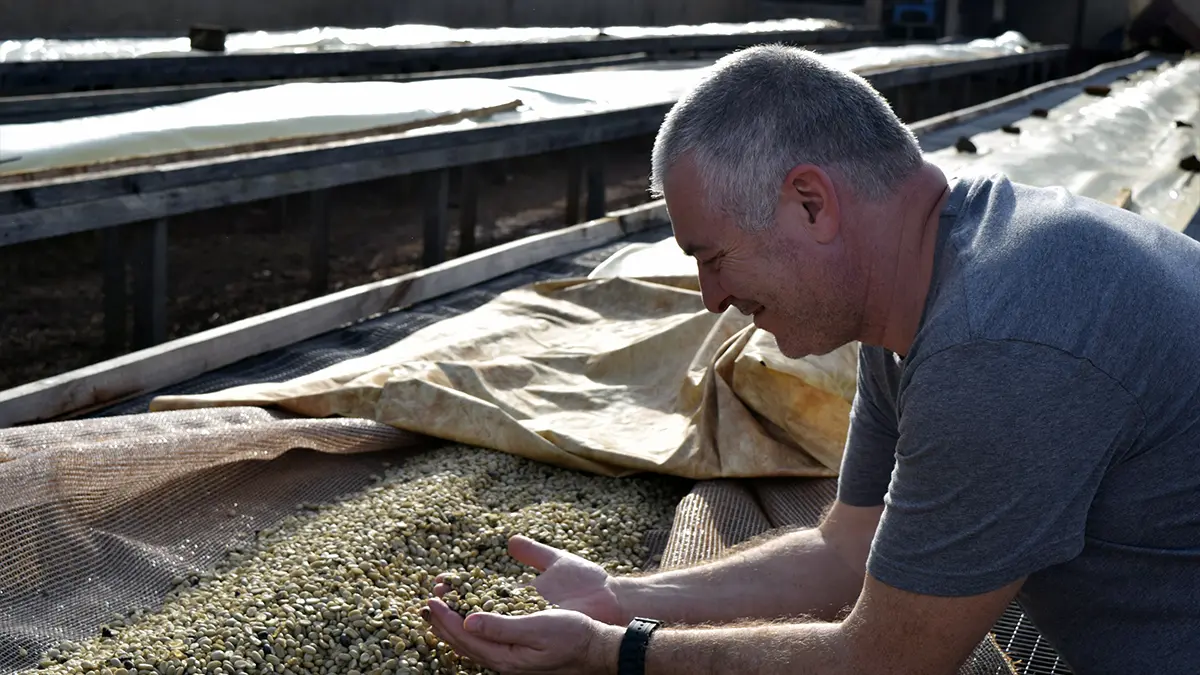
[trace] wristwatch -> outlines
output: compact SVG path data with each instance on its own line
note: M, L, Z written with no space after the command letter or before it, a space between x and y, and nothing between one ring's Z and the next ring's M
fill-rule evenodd
M651 634L661 625L660 621L648 618L634 617L628 625L620 646L618 662L618 675L644 675L645 667L645 656Z

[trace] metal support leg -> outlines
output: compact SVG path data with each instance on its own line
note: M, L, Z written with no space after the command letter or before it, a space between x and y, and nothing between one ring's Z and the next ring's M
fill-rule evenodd
M127 296L126 289L126 261L124 239L125 227L107 227L100 231L102 248L105 352L110 355L115 356L123 353L126 347Z
M458 255L462 256L473 252L476 247L476 230L478 210L478 195L479 173L477 165L462 166L459 200L459 238Z
M449 170L443 169L428 174L425 195L426 201L425 210L423 266L427 267L442 263L445 259L448 224L449 183Z
M166 330L168 231L168 219L162 218L154 221L133 226L133 298L134 312L133 343L134 349L142 349L160 344L166 340Z
M318 297L327 292L329 279L329 190L315 190L305 195L310 241L310 250L309 261L310 273L308 290L310 297Z

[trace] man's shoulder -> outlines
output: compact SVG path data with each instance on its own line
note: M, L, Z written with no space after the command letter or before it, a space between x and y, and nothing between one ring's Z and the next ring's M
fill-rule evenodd
M1123 349L1122 338L1131 336L1130 327L1152 319L1169 324L1177 315L1200 315L1200 243L1137 214L1076 195L1061 187L1036 187L1013 182L1000 175L964 180L958 200L942 221L946 231L934 297L922 328L925 346L940 349L958 341L974 339L1009 339L1048 344L1082 356L1095 356L1108 345ZM1079 349L1082 344L1092 350L1087 355Z
M1062 263L1085 262L1097 256L1109 256L1107 263L1122 266L1139 267L1139 258L1162 259L1183 256L1200 260L1200 249L1195 242L1151 219L1121 207L1076 194L1062 186L1036 186L1013 181L1001 174L966 178L956 181L959 198L947 209L950 231L947 241L956 257L964 257L984 271L1007 273L1023 268L1061 273ZM982 267L988 263L1002 266L994 269Z

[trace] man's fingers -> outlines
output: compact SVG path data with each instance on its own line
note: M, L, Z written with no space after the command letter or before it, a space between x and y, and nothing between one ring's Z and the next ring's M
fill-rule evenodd
M463 624L466 631L488 641L503 644L528 646L535 648L541 647L544 637L543 630L544 626L539 617L529 616L509 616L487 613L477 613L467 617Z
M452 610L440 600L430 600L421 612L422 617L431 624L432 632L444 642L452 646L460 656L466 656L475 661L479 657L471 649L469 644L475 640L463 630L462 617Z
M509 539L508 547L510 555L515 559L536 569L539 573L543 572L561 556L561 552L554 548L520 535L515 535Z
M439 582L434 586L433 591L434 595L439 598L443 597L445 593L450 590L450 586L447 584Z
M493 670L507 671L522 670L520 666L532 652L524 647L492 641L484 637L467 631L464 627L463 619L440 600L430 599L422 614L431 624L434 632L440 639L448 644L461 656L465 656L477 664Z

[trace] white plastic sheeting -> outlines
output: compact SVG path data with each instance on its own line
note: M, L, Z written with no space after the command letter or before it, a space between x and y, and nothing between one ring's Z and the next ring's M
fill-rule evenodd
M782 31L812 31L843 26L837 22L824 19L788 19L784 20L734 24L717 23L660 27L571 27L489 28L457 29L434 25L404 24L387 27L357 29L327 27L288 32L271 32L261 31L230 34L226 41L226 53L296 53L414 47L523 43L608 38L630 38L663 36L747 34ZM203 52L192 52L189 38L42 39L0 41L0 62L117 59L159 56L208 55Z
M950 175L973 175L1003 173L1015 181L1029 184L1063 186L1076 194L1118 204L1125 189L1132 195L1128 208L1181 232L1200 208L1200 176L1180 169L1179 162L1190 155L1200 155L1200 59L1192 58L1158 72L1144 72L1131 76L1130 81L1113 83L1109 96L1080 95L1055 108L1047 118L1030 117L1018 123L1019 135L995 130L971 136L978 153L960 153L952 147L928 153L929 158ZM1193 125L1178 127L1176 120Z
M300 83L226 94L173 105L122 113L50 122L0 126L0 175L130 158L228 146L310 134L365 129L438 115L448 110L486 109L502 99L522 101L519 109L416 130L409 133L426 133L490 122L527 121L672 102L693 86L712 64L692 62L670 62L498 80L471 78L399 83L389 82ZM967 60L1025 51L1029 43L1015 33L1001 38L956 45L909 45L848 50L825 55L834 64L860 72L900 66Z
M383 82L332 84L298 83L215 96L167 107L156 107L119 114L26 125L0 126L0 174L61 166L78 166L108 161L263 142L275 139L358 131L430 120L511 105L515 108L521 101L518 91L497 81L484 79L464 79L453 82L436 80L401 84Z

